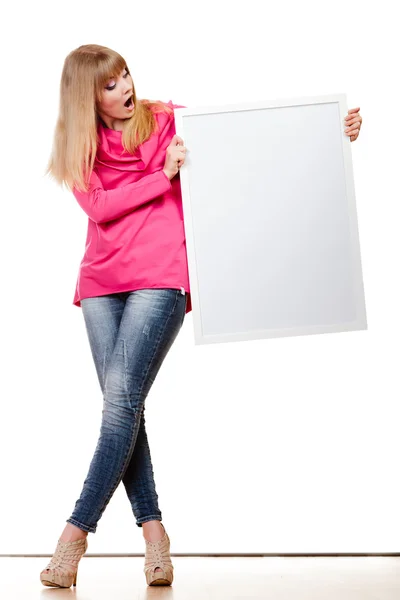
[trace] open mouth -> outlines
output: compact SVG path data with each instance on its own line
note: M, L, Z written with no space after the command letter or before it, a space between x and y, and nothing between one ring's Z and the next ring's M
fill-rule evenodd
M124 104L124 106L128 108L132 106L133 98L133 94Z

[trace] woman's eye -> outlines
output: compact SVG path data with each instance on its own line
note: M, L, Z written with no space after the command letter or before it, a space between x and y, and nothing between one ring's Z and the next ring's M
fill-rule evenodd
M114 84L114 86L109 87L108 85L106 88L107 90L112 91L114 88L115 90L116 84ZM129 75L129 71L127 71L124 75L123 77L125 78Z

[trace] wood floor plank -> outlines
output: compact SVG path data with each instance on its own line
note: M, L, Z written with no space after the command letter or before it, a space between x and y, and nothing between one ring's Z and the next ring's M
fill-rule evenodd
M91 557L84 556L79 565L75 600L142 600L158 598L173 600L320 600L400 600L400 557L172 557L174 568L174 581L172 586L148 587L143 573L144 559L137 557ZM40 572L50 560L42 557L2 557L0 561L1 597L7 600L43 599L45 593L58 591L42 586L39 577Z

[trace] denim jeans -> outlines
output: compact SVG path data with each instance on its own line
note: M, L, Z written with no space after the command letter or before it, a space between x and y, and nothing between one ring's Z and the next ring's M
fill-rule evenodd
M90 346L103 396L102 420L98 441L80 496L75 505L72 515L67 521L88 532L96 532L97 524L113 494L122 479L138 527L148 520L162 520L162 514L159 508L149 447L145 426L145 400L165 357L183 325L186 309L186 294L180 289L162 288L131 291L82 299L81 305Z

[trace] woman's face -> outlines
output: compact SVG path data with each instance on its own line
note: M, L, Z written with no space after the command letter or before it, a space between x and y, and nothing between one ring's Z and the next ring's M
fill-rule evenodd
M109 80L103 90L102 95L102 99L98 107L98 113L108 127L113 129L117 126L119 122L131 117L134 110L134 106L132 101L133 89L133 82L129 72L126 67L118 78ZM127 108L124 104L130 99Z

